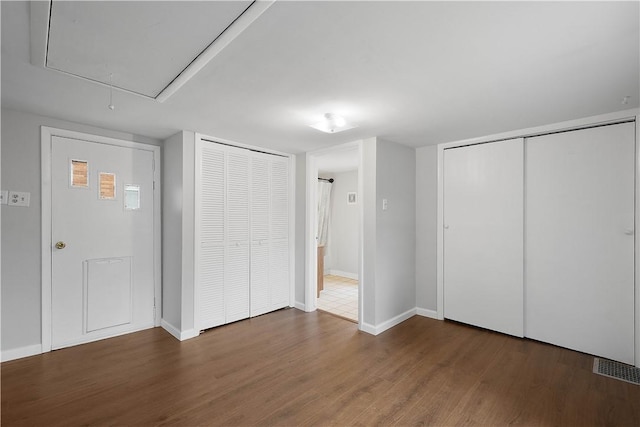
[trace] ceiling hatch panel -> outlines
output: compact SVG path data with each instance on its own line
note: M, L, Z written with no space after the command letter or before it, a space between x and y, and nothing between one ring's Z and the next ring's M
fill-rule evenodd
M119 2L104 2L88 1L84 2L52 1L51 6L46 58L46 67L77 76L106 84L113 82L113 86L149 97L155 98L197 57L241 15L251 5L253 1L177 2Z

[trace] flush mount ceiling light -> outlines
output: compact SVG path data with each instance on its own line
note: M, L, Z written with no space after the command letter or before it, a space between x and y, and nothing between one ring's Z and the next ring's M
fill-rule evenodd
M351 124L346 122L344 118L335 114L330 113L326 113L324 116L324 120L315 124L309 125L311 127L320 131L328 133L335 133L343 131L357 127L357 125Z

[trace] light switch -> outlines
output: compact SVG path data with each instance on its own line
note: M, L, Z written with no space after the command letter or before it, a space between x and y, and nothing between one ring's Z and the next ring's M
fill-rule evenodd
M382 199L382 209L383 211L388 209L388 200L386 199Z
M0 191L0 204L5 204L5 206L8 202L8 192L7 190L4 190Z
M28 207L30 204L30 192L25 192L9 191L8 206L24 207Z

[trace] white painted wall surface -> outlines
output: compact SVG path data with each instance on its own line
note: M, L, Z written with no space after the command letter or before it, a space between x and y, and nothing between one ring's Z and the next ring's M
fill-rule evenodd
M329 241L325 259L325 273L344 275L348 277L357 278L359 272L358 245L359 229L358 231L359 215L358 204L347 204L347 194L354 191L357 195L358 187L358 170L336 173L332 175L334 179L331 198L331 209L329 227Z
M415 221L416 209L415 198L416 170L415 149L391 142L378 139L376 158L376 233L377 237L375 271L376 271L375 316L377 329L401 317L410 317L410 311L416 308L415 267L416 232ZM388 208L383 210L383 199L387 200Z
M162 319L177 329L181 330L182 276L182 218L183 196L183 133L180 132L164 141L162 161L162 208L163 212L162 221L163 272L162 313Z
M362 273L360 278L361 304L362 329L371 333L375 333L376 311L376 291L377 281L376 277L377 237L376 225L377 209L376 182L377 144L376 138L370 138L362 141L361 147L362 151L361 167L362 185L363 190L361 200L363 204L362 245Z
M437 146L429 146L416 149L416 308L433 311L437 310L437 244L436 240L437 214L437 180L438 176L437 165Z
M307 155L304 153L296 156L296 164L295 207L295 279L295 306L303 310L305 303L305 276L306 272L305 251L305 241L306 231L305 227L306 213L306 169Z
M194 238L195 206L194 198L195 190L195 133L190 131L182 131L164 141L166 157L163 161L164 168L163 190L163 325L179 339L184 339L198 335L194 325L195 287L194 270L195 255Z
M30 208L23 208L2 206L1 244L4 249L2 253L1 303L2 317L1 345L2 353L23 348L31 348L41 344L41 215L40 126L47 126L77 131L97 135L156 145L161 145L160 141L142 136L134 135L7 109L1 109L1 129L2 149L1 178L3 189L31 192ZM111 113L106 109L105 114Z

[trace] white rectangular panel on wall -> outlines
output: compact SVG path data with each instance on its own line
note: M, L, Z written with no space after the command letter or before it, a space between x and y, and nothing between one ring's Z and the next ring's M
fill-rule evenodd
M526 272L525 281L525 335L534 339L627 363L634 364L634 198L635 126L632 122L530 138L526 143L526 203L527 209L525 235Z
M505 141L448 149L444 151L444 312L445 318L517 336L523 336L523 169L523 139Z

